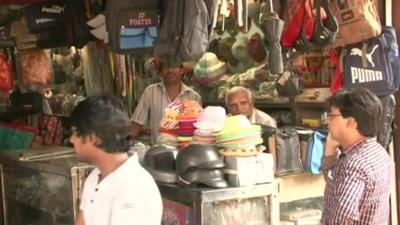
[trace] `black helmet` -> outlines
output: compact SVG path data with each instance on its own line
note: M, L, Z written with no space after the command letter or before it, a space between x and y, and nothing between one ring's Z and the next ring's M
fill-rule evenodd
M174 147L167 145L163 144L159 144L154 146L147 151L143 161L143 165L145 169L149 171L149 172L153 177L156 181L170 183L177 183L176 166L176 157L179 151Z
M228 187L228 183L227 182L224 178L224 174L223 169L192 169L178 176L178 179L179 183L186 185L202 184L206 185L210 187L219 188L223 188Z
M218 150L215 145L195 144L191 144L186 147L180 150L177 156L176 161L176 167L178 174L182 174L192 168L208 169L212 169L223 168L225 165L223 161L220 158L218 154Z

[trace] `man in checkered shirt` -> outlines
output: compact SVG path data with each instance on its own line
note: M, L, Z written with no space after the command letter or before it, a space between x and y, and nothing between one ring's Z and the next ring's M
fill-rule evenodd
M380 100L366 88L358 88L347 90L341 90L328 99L330 111L327 115L327 121L329 128L329 132L326 143L326 148L323 163L323 170L326 182L322 223L326 225L388 225L390 208L389 204L391 180L393 169L393 163L385 149L377 142L376 137L380 124L379 118L382 111Z

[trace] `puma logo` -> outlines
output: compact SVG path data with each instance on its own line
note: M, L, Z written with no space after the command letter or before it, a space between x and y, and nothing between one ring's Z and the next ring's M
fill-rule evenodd
M52 22L56 20L52 18L37 18L39 19L35 19L36 24L42 24Z
M63 12L64 12L65 5L64 7L62 7L57 5L53 5L49 7L43 6L42 8L42 12L52 13L59 14Z
M373 56L374 52L378 46L379 45L375 45L369 54L367 51L366 56L366 57L368 61L372 66L373 67L375 67L375 65L372 59L372 54ZM359 48L352 48L351 51L350 55L356 55L362 57L362 50Z

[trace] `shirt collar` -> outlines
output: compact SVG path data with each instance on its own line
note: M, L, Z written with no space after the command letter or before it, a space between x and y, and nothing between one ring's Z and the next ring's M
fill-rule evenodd
M366 137L355 143L347 148L340 151L340 155L338 155L342 158L346 155L351 155L360 151L364 149L363 146L367 144L367 145L371 143L376 142L376 137Z
M131 155L127 160L112 172L105 177L100 183L98 181L97 183L102 186L105 185L107 185L114 182L116 178L117 179L125 179L127 174L132 170L132 167L134 167L137 165L139 165L138 157L136 153L132 155ZM99 179L101 173L99 169L97 167L96 170L96 174Z
M190 88L182 82L181 83L181 88L180 92L178 96L182 95L183 94L188 91L190 91ZM164 83L163 82L159 82L158 84L162 89L164 93L167 93L166 87Z

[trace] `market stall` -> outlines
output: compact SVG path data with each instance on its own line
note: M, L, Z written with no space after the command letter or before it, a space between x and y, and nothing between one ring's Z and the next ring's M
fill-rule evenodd
M72 224L79 208L80 198L84 182L86 177L93 168L93 166L78 161L75 156L73 149L59 146L51 146L29 151L28 150L3 153L0 158L1 168L0 181L1 179L1 188L2 210L0 214L2 219L1 224L6 225L48 224L49 225L63 224L68 225Z
M189 65L193 71L183 74L182 81L201 95L202 105L187 110L184 105L194 105L187 102L176 102L167 106L159 128L162 137L156 145L148 146L148 136L141 139L144 143L138 151L141 161L149 148L165 143L175 148L175 155L190 144L213 144L223 163L214 174L222 177L227 184L212 187L194 182L185 183L176 179L184 173L168 166L168 183L158 180L158 174L153 174L164 200L164 224L247 224L278 224L279 219L287 219L290 225L298 222L288 219L293 211L313 210L312 222L317 221L321 215L323 190L325 185L320 168L323 148L315 149L311 144L318 140L321 147L326 134L325 100L335 91L347 85L340 74L340 49L347 49L346 63L353 62L358 55L345 46L363 41L349 36L335 40L338 31L346 31L341 20L337 21L340 9L332 3L333 13L327 6L325 1L318 1L322 10L305 10L305 1L258 1L248 0L222 1L209 5L202 1L188 1L187 7L194 2L200 3L199 17L192 17L192 11L174 7L174 13L168 13L154 1L143 3L147 11L141 11L127 3L110 8L104 0L85 4L81 1L65 4L66 14L57 15L54 22L43 28L31 23L39 16L31 12L52 1L0 1L13 4L11 8L1 5L8 19L0 18L1 25L0 42L4 55L0 55L0 63L4 64L0 88L2 92L0 134L1 166L3 225L42 224L71 224L77 209L82 182L92 167L78 161L71 150L50 147L45 150L12 151L50 145L70 146L68 139L70 132L68 117L74 106L86 96L105 94L116 95L123 100L127 111L132 114L145 88L161 80L153 54L169 59L191 61L181 65ZM246 87L252 94L256 108L269 114L278 123L275 128L255 127L248 121L232 118L224 125L228 113L225 99L227 91L234 86ZM381 115L385 123L381 128L378 139L386 149L389 145L395 104L391 95L396 88L392 84L388 92L380 96L386 111ZM251 170L260 170L255 164L265 164L264 179L252 177ZM119 16L127 8L133 15L128 26ZM207 106L222 106L205 117L199 116ZM150 172L166 165L162 163L157 165L142 163ZM312 35L314 27L325 28L325 33ZM378 37L375 25L367 38ZM134 40L130 33L142 35L140 41ZM187 37L195 34L199 41L193 42ZM175 22L190 20L195 26ZM144 20L148 21L144 27L135 25ZM239 171L243 172L240 179L233 176ZM378 10L383 7L383 2L376 2ZM32 3L23 8L18 2ZM107 16L117 22L110 25ZM57 27L67 27L61 32ZM305 190L298 194L298 187ZM168 26L162 27L163 19ZM170 0L171 5L179 2ZM130 29L119 31L126 26ZM206 22L205 17L213 19Z

